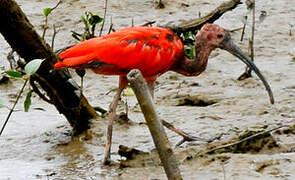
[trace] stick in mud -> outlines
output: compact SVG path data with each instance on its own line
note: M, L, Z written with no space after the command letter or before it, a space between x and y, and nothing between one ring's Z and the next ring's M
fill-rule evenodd
M178 162L177 162L167 136L165 132L162 124L156 112L154 104L148 87L140 71L138 70L133 70L128 73L127 78L136 96L141 108L142 112L143 113L154 142L165 171L166 175L169 180L178 180L182 179L182 177L178 166Z

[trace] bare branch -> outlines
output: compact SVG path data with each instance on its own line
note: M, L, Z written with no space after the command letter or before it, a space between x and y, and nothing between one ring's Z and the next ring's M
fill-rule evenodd
M248 141L252 139L257 137L262 136L278 129L285 127L288 127L285 125L280 125L280 126L273 128L269 130L257 133L253 135L247 137L243 139L230 144L224 145L213 149L206 152L206 154L211 154L217 151L218 150L222 149L226 149L242 143L246 141Z
M51 44L51 48L54 52L54 42L56 35L58 32L56 29L55 23L53 26L53 34Z
M102 24L99 35L100 37L102 34L103 29L104 27L105 21L107 9L108 0L105 0L105 4L104 15Z
M221 5L207 15L197 19L188 21L189 22L185 22L176 27L177 26L165 26L173 30L174 32L181 33L189 31L195 31L200 29L204 24L208 23L212 23L221 17L224 13L233 9L237 7L242 2L239 0L231 0L221 4Z
M30 84L33 90L41 99L50 104L53 104L53 102L49 99L42 93L40 91L36 84L35 85L36 80L35 80L33 75L30 79Z

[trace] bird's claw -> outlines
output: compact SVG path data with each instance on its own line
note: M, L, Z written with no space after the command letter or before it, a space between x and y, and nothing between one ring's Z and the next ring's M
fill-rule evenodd
M186 142L199 141L205 142L209 143L221 138L224 134L225 133L222 133L219 135L210 139L206 139L190 135L186 133L183 133L182 137L184 138L178 142L175 146L177 147L181 145Z
M181 140L175 145L176 147L181 145L182 144L186 142L199 141L206 141L207 143L207 140L205 139L193 136L190 135L185 133L184 135L183 133L183 139Z

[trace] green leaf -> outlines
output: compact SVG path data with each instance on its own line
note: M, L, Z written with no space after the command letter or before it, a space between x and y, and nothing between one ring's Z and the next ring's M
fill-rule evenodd
M28 92L26 98L24 102L24 108L25 112L28 112L29 109L31 104L31 100L32 90L28 90L30 91Z
M47 16L52 12L52 8L45 8L43 9L43 13L46 17Z
M81 41L80 37L76 34L72 34L72 37L77 40L80 41Z
M26 65L24 69L26 74L31 75L33 75L39 68L41 64L44 60L38 59L36 59L31 61L27 64Z
M12 77L19 78L23 77L22 76L21 72L10 70L4 72L6 73L6 74Z
M185 48L185 55L190 58L193 58L194 56L194 47L187 47L189 48Z
M92 13L90 19L89 17L89 22L91 25L95 25L101 23L103 20L103 18L102 18L97 15L92 15Z
M74 31L70 31L72 32L72 37L77 40L80 41L81 41L81 39L82 35Z
M86 17L82 16L81 15L81 19L83 23L87 23L87 21Z

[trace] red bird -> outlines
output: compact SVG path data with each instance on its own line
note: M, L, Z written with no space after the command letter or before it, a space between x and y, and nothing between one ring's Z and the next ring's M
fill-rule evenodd
M206 68L208 58L212 50L219 48L226 50L240 59L255 72L265 85L270 97L271 103L275 102L269 85L258 69L246 54L244 54L231 40L230 33L218 25L212 24L205 24L196 36L195 47L195 55L194 59L187 58L184 53L184 46L180 38L170 30L162 27L149 27L145 26L125 28L113 33L103 36L90 39L80 43L66 50L59 55L60 61L55 64L55 68L68 67L78 69L91 68L96 74L113 75L120 75L119 88L114 98L110 108L110 119L108 127L106 147L104 163L109 163L113 120L115 116L115 112L121 93L128 83L126 76L131 69L139 69L145 78L153 95L154 86L156 78L167 71L173 71L188 76L196 76L203 72Z

